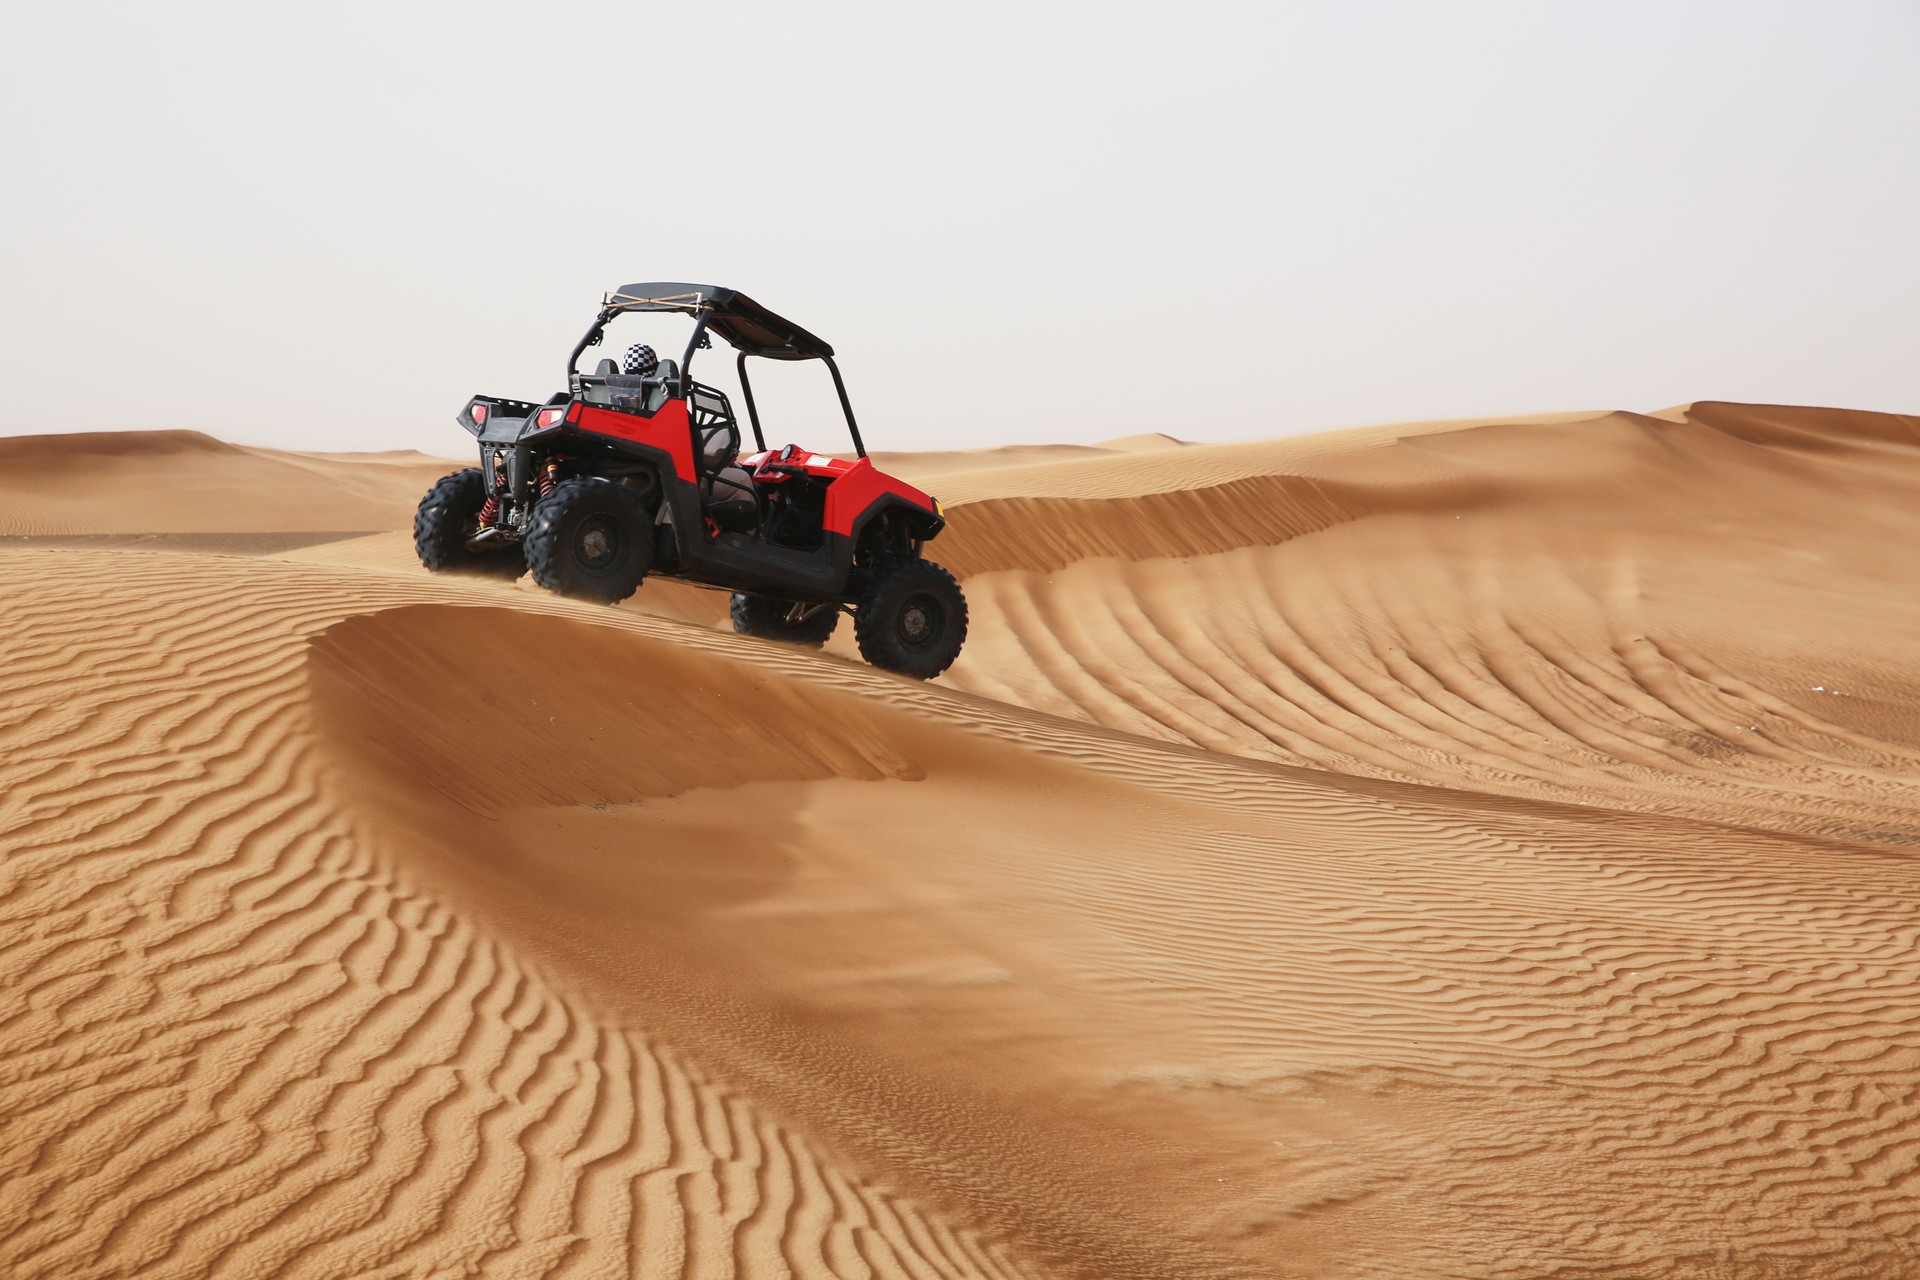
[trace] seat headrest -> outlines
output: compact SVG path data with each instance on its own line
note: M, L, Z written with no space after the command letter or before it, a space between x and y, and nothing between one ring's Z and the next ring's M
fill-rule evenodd
M598 362L594 376L599 377L606 377L619 375L620 371L615 361L609 358L603 358Z

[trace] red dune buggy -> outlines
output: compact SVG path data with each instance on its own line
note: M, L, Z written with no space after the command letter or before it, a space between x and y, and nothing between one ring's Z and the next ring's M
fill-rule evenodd
M605 296L599 314L568 360L568 388L542 404L476 395L457 419L478 439L480 466L448 475L424 496L415 519L415 545L422 564L432 571L516 578L529 569L540 586L571 597L608 602L624 600L652 573L730 592L735 631L817 647L827 642L843 611L852 613L860 653L873 665L925 680L954 662L967 633L967 605L954 576L921 554L945 524L942 506L928 494L878 470L868 461L832 346L731 289L694 283L633 283ZM768 449L747 372L749 356L785 361L821 360L830 372L857 456L850 461L789 445ZM578 367L615 318L631 312L680 312L694 323L679 362L636 344L621 363L602 358L591 373ZM732 346L755 451L742 457L740 427L727 394L690 378L691 363L715 333Z

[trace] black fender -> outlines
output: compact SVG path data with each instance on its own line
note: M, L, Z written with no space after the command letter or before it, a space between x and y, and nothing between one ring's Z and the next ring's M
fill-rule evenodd
M865 532L876 521L896 513L908 536L916 542L924 542L936 537L945 527L945 518L936 510L931 510L898 494L882 494L859 513L852 522L849 545L858 547Z

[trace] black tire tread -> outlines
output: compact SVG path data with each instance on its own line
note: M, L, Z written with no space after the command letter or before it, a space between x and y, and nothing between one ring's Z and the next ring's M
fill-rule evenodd
M496 578L511 581L525 573L527 566L519 545L514 545L477 555L465 549L466 523L485 502L485 483L479 468L467 468L442 478L431 487L418 506L414 522L414 546L421 564L432 572Z
M645 575L644 567L632 584L586 585L566 574L565 549L561 535L566 520L582 502L607 503L624 508L634 527L650 537L652 514L637 493L623 485L594 477L578 477L562 481L533 506L523 544L525 559L538 585L557 594L615 604L631 595ZM644 566L651 566L651 545L647 543L643 556Z
M965 598L956 578L942 566L916 557L883 560L870 574L855 614L856 639L863 658L874 666L924 680L938 676L956 660L967 636L968 614ZM950 596L955 630L949 645L925 654L915 654L902 650L894 641L891 612L887 607L888 601L915 587Z

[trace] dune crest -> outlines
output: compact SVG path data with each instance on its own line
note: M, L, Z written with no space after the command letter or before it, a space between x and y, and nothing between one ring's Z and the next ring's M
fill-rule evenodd
M0 439L0 537L273 533L350 531L360 533L405 527L412 507L425 487L457 464L420 457L366 463L231 445L195 431L93 433Z
M151 457L184 454L228 455L245 452L240 446L230 444L202 432L183 430L85 432L68 434L0 437L0 461L9 465L67 466L90 460Z

